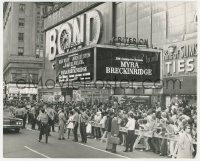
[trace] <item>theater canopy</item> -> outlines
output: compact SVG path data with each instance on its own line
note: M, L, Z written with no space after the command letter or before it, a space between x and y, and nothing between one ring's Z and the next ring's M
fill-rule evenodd
M118 84L122 82L127 83L138 84L147 83L151 84L155 82L158 83L161 78L162 73L161 58L161 51L153 49L140 49L134 48L120 47L105 45L96 45L94 46L80 49L80 50L73 51L66 54L58 55L56 58L56 64L57 82L73 82L71 81L79 82L100 82L104 82L108 84Z

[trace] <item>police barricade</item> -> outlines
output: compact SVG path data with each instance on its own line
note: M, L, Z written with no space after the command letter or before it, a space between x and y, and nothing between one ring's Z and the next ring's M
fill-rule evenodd
M154 137L162 139L165 139L173 141L178 141L178 135L175 135L166 133L163 135L157 133L153 131L145 130L135 130L135 135L139 135L138 136L134 144L134 148L137 147L137 146L140 141L142 137L146 137L150 138ZM96 123L93 121L88 122L93 126L96 127L100 127L101 129L102 125L98 123ZM122 132L127 133L127 128L123 127L119 127L119 131ZM193 140L193 144L197 144L195 140Z

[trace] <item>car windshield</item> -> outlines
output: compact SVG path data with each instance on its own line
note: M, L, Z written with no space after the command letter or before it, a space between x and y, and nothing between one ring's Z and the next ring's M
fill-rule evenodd
M12 114L10 109L9 108L5 108L4 110L3 108L3 118L13 118L14 116Z

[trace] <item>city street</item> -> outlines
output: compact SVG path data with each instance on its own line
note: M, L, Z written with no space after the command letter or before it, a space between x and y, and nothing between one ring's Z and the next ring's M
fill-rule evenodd
M37 139L38 139L39 131L37 130L32 130L28 128L27 129L21 130L20 133L15 133L11 131L4 131L3 138L3 157L6 158L167 158L165 157L160 157L159 155L152 152L148 152L137 150L127 153L123 152L124 148L122 145L117 146L117 152L116 154L109 152L105 150L105 143L98 140L93 139L89 139L87 144L78 143L72 141L73 137L72 135L70 139L62 140L57 140L57 132L51 132L51 136L49 138L49 143L45 144L44 137L40 144ZM80 137L79 140L80 142Z

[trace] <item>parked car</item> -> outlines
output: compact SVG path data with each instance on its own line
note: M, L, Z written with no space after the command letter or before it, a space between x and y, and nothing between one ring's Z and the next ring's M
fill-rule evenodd
M23 120L15 117L12 113L12 111L8 108L4 109L3 110L3 129L14 129L16 133L17 132L18 133L23 126Z

